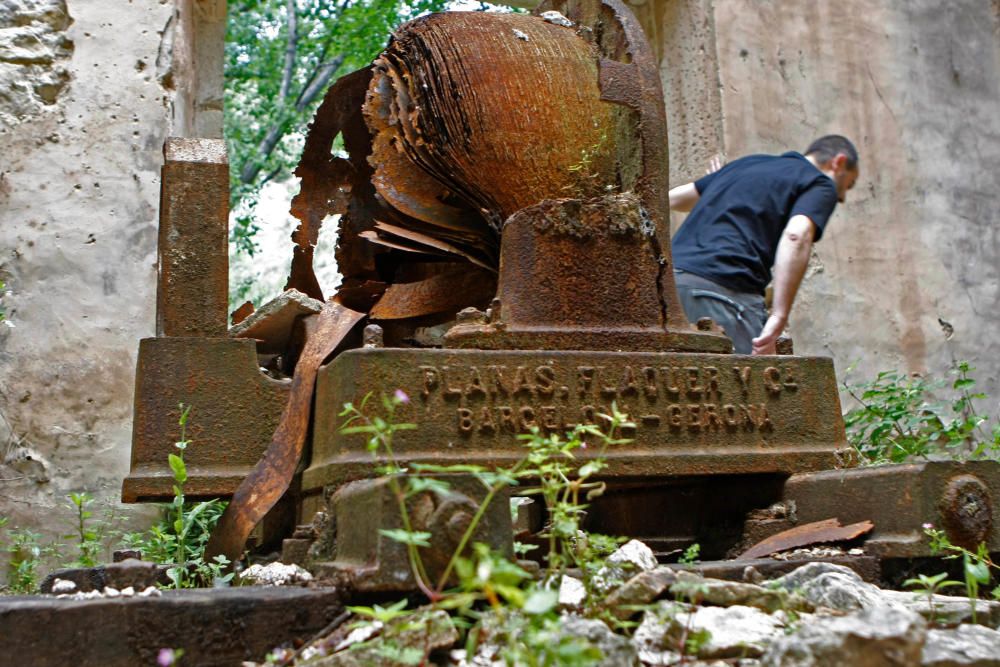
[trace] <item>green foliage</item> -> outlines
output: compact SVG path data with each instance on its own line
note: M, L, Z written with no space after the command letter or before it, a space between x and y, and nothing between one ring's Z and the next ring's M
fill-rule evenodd
M932 623L936 618L935 609L935 596L944 588L956 586L963 586L962 582L947 579L947 573L941 573L931 576L920 574L915 578L910 578L903 582L904 586L911 588L914 592L927 598Z
M393 436L415 426L396 422L396 410L410 399L400 390L381 399L381 414L373 414L371 394L357 406L348 402L340 416L345 417L342 433L365 435L367 447L398 500L402 529L383 530L381 534L406 546L414 578L433 608L450 609L473 624L467 635L467 648L473 653L480 634L487 633L492 643L501 645L501 658L509 665L589 665L600 659L600 651L582 638L569 636L561 630L557 613L558 587L566 568L579 567L589 590L593 590L606 558L622 540L586 533L580 529L588 501L604 492L605 483L592 480L606 467L604 457L607 447L628 442L616 434L634 425L612 405L611 415L602 415L603 425L579 425L566 434L545 434L536 428L520 438L526 450L523 458L510 467L490 470L480 466L464 464L449 466L412 463L405 469L394 457ZM469 541L498 492L529 480L531 485L518 493L543 498L549 517L541 536L548 541L546 577L537 582L526 570L485 545ZM414 529L407 507L407 500L421 493L445 493L451 488L441 473L464 473L474 476L483 486L485 495L438 581L430 580L419 549L429 547L430 534ZM405 601L391 607L359 610L365 616L404 614ZM456 590L447 588L454 572L460 584ZM578 457L589 446L589 457L581 462Z
M190 443L186 436L186 428L191 407L180 404L181 415L178 423L181 430L181 439L174 444L178 454L170 453L167 458L174 478L174 501L161 506L161 519L146 532L125 534L124 542L128 547L140 550L145 559L158 563L174 565L166 572L175 588L188 588L229 582L234 574L225 572L230 562L222 555L208 562L204 561L204 552L212 531L225 509L226 503L216 499L194 503L186 501L183 488L188 478L184 454Z
M63 536L63 539L75 539L78 550L78 557L69 565L73 567L92 567L96 565L105 546L105 541L110 523L103 521L89 521L93 516L91 509L95 498L86 492L71 492L68 497L70 503L67 507L75 513L75 533Z
M231 0L228 4L228 30L225 55L225 132L231 166L231 204L237 215L231 238L241 252L255 253L254 235L260 224L253 213L259 188L269 180L287 178L300 157L304 131L330 83L336 78L368 64L385 45L392 30L403 21L444 7L448 0L360 0L356 2L328 2L324 0Z
M700 557L700 543L693 543L685 549L682 555L678 558L678 563L685 564L690 564L698 562Z
M15 529L7 528L8 519L0 516L0 530L4 530L3 549L8 556L7 573L7 587L10 592L16 594L27 594L36 593L38 586L39 567L45 560L59 557L61 545L54 543L43 545L41 541L41 535L27 529Z
M929 539L932 553L941 555L945 559L961 559L964 582L944 581L946 574L939 574L926 579L930 581L936 581L940 579L942 583L937 583L937 589L946 585L965 585L966 593L970 603L972 623L977 623L977 601L980 595L980 587L990 585L992 579L991 570L1000 571L1000 566L992 561L986 543L980 543L975 551L951 543L945 532L935 528L930 524L924 524L924 533ZM996 600L1000 600L1000 584L991 591L990 596ZM918 577L917 581L924 585L923 577ZM912 579L903 583L909 586Z
M973 391L975 380L969 375L974 369L966 362L957 362L952 370L953 379L949 387L942 381L933 381L921 376L901 374L895 371L881 371L873 381L857 385L845 383L843 389L861 405L844 415L848 438L863 460L870 463L903 462L915 459L942 458L969 460L1000 457L1000 426L995 425L989 433L983 428L988 419L976 408L976 401L986 398L984 394ZM938 392L947 396L943 400L935 402L931 397Z

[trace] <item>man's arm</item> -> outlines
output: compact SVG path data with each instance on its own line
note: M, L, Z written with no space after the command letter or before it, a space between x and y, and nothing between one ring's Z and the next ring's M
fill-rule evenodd
M699 194L695 184L692 182L671 189L669 192L669 203L670 209L683 212L689 212L699 200Z
M760 335L752 340L752 352L754 354L776 354L775 342L786 326L794 299L807 267L815 231L814 223L806 215L795 215L788 222L783 232L777 248L773 272L773 300L771 313Z

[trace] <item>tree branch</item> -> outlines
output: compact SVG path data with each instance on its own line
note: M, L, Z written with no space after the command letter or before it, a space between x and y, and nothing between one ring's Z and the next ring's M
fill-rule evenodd
M287 5L286 9L287 17L287 42L284 65L279 94L279 100L283 102L288 96L294 72L297 53L297 13L296 0L287 0Z
M282 111L281 116L271 125L260 144L252 160L246 163L240 173L240 179L242 183L252 183L263 167L263 163L276 147L285 134L290 115ZM312 82L308 88L302 91L295 105L295 111L300 113L308 107L327 87L331 79L345 59L346 55L340 55L325 63L321 63L318 67Z
M344 61L346 56L342 54L322 64L317 68L315 78L309 86L302 91L296 104L296 110L301 112L309 106L328 86L330 80Z

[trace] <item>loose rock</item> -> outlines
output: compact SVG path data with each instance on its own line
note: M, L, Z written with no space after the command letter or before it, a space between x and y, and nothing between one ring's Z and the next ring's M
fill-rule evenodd
M313 577L308 571L297 565L288 565L278 562L274 562L266 565L252 565L241 573L240 578L243 583L271 586L291 585L310 581Z
M781 588L768 588L754 584L707 578L688 572L678 572L676 582L671 587L671 593L677 597L687 597L695 594L700 603L722 606L730 606L739 605L753 607L769 612L785 609L806 612L812 611L812 604L797 594L791 593Z
M880 605L847 616L831 618L813 617L795 633L776 638L761 659L762 667L870 667L919 665L926 633L926 624L923 618L915 612L894 606ZM843 576L839 572L821 576Z
M761 657L774 636L779 635L785 626L783 619L752 607L742 606L720 607L698 607L690 609L672 602L662 602L655 610L647 611L633 639L642 660L650 665L670 665L680 659L682 648L702 659L745 658Z
M618 618L624 620L636 614L637 610L631 607L646 604L656 599L673 583L677 580L677 575L671 568L664 566L659 566L654 569L642 572L633 577L620 587L614 590L606 599L604 604Z
M1000 667L1000 632L977 625L961 625L953 629L932 629L928 631L922 654L922 667Z

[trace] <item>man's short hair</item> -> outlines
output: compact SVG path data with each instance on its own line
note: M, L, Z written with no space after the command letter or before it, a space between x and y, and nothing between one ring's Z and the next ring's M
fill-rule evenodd
M857 167L859 159L857 151L852 142L842 135L826 135L814 141L805 152L805 155L813 155L819 164L824 164L841 153L845 154L848 158L847 163L848 168L853 169Z

